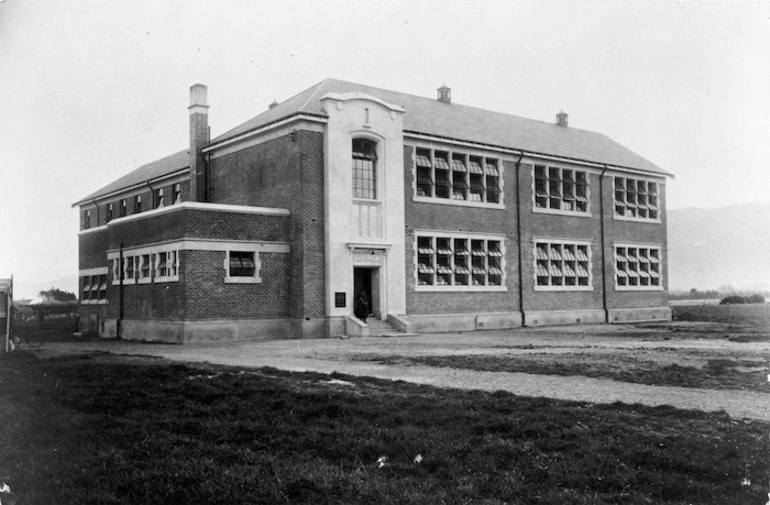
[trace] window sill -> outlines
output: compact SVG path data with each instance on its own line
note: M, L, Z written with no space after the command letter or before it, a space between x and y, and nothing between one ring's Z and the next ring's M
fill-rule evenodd
M149 278L142 278L138 279L137 284L148 284L152 283L152 279L148 277Z
M505 205L502 201L502 196L500 203L493 203L463 200L447 198L441 198L427 197L414 195L413 200L414 202L456 206L461 207L472 207L492 209L505 209Z
M622 221L637 222L641 223L656 224L661 224L661 219L659 218L652 219L650 218L632 217L628 216L620 216L614 213L613 217L615 220Z
M82 305L107 305L109 300L105 299L99 299L95 300L90 299L86 300L81 300L80 303Z
M507 286L502 286L442 286L422 285L415 286L415 292L507 292Z
M592 286L564 287L566 286L538 286L534 286L534 291L539 292L589 292L594 290Z
M262 284L262 279L258 277L225 277L224 282L226 284Z
M617 286L616 284L615 290L618 291L632 292L636 291L649 292L663 292L663 286Z
M586 212L576 211L562 210L543 208L537 207L533 207L533 212L536 213L555 215L574 217L592 218L592 214L586 210Z
M154 280L155 283L162 283L175 282L179 281L179 277L177 274L176 276L158 277L157 276Z

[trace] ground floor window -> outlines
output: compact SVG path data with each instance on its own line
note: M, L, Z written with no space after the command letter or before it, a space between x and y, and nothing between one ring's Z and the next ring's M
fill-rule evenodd
M179 251L173 250L150 252L144 248L143 254L138 254L134 251L128 251L124 253L122 266L123 284L129 285L138 283L142 284L178 281L179 265ZM119 257L112 257L112 284L118 286L121 282L121 263Z
M258 274L261 266L258 253L254 250L244 251L236 251L232 250L227 252L225 260L225 269L226 273L225 280L226 283L258 283L262 281Z
M499 239L448 235L425 235L421 234L416 237L417 279L417 287L445 288L449 290L464 290L472 288L497 287L504 287L504 264L503 241Z
M536 240L534 249L535 263L535 290L583 290L592 289L591 267L590 257L591 251L589 242L575 242Z
M106 300L107 296L107 274L81 275L81 303L96 303L100 300Z
M621 290L657 290L662 289L661 260L661 249L657 246L639 246L627 244L617 244L615 248L616 280L616 289Z

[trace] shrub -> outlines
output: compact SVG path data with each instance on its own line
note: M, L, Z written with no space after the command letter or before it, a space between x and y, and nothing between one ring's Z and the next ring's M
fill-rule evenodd
M760 303L764 304L765 302L765 298L761 295L757 294L749 296L748 299L748 303Z
M729 304L745 304L746 302L746 298L736 295L732 295L724 298L720 301L720 305Z

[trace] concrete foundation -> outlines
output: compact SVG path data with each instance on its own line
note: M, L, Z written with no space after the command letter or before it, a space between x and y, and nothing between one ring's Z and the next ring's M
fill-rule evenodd
M563 325L572 324L593 324L605 322L605 312L601 309L591 309L589 310L542 311L530 312L525 312L525 326Z
M647 308L637 308L609 309L610 323L646 322L647 321L672 321L672 311L670 307L649 307Z

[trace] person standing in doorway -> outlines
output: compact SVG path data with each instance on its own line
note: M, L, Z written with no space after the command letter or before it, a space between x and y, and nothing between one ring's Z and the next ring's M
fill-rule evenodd
M356 316L360 319L365 323L369 313L369 300L366 291L362 288L357 299L356 306Z

